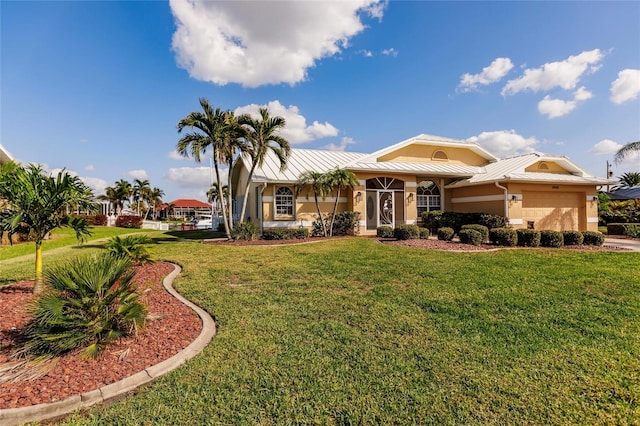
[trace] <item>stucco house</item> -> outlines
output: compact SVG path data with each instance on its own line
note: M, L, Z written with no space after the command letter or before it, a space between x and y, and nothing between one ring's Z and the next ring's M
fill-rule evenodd
M360 212L360 231L362 235L375 234L377 227L383 225L413 224L419 222L422 212L433 210L460 212L482 212L506 216L513 228L525 228L567 230L597 230L598 223L597 200L597 187L612 182L589 174L565 156L534 153L499 159L476 143L422 134L370 154L307 149L292 149L286 170L281 171L276 157L270 152L263 167L256 170L252 179L248 182L249 158L242 157L234 166L232 184L236 198L236 205L240 205L246 185L250 185L247 219L257 222L262 228L311 226L317 214L312 194L304 187L296 197L296 182L302 173L310 170L324 173L338 167L350 170L356 174L360 184L353 190L342 191L339 201L339 210ZM329 213L335 201L335 193L321 200L322 211Z

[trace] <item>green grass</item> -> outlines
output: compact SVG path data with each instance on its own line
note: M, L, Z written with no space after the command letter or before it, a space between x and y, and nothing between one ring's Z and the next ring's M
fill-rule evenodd
M269 247L231 247L164 241L153 248L156 257L174 260L185 267L175 284L183 294L212 313L220 325L218 334L204 352L174 372L111 406L68 418L62 425L256 424L632 424L640 422L640 314L640 254L551 250L505 250L487 253L450 253L381 245L367 239L352 239L295 246Z
M50 239L43 242L43 252L62 247L78 245L74 231L70 228L60 228L53 231ZM93 240L112 237L118 235L141 232L148 233L152 233L157 232L146 229L131 229L101 226L91 227L92 233L87 243ZM0 260L3 260L35 253L35 246L33 242L26 242L12 245L0 245Z

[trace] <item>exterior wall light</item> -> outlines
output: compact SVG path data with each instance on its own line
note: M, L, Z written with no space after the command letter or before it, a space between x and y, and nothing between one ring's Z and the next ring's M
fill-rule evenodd
M408 197L407 198L408 202L411 203L414 201L414 193L409 193Z
M356 203L360 203L362 199L362 192L358 191L355 198Z

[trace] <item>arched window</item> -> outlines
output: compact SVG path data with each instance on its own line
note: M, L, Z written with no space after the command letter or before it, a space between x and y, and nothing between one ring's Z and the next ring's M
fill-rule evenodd
M449 159L447 155L444 151L440 150L438 150L434 152L432 156L432 160L438 160L445 161Z
M441 200L439 188L436 183L430 180L420 181L417 187L417 215L419 219L424 211L441 210L441 205L440 200Z
M274 202L275 208L275 216L285 216L289 217L293 216L293 194L292 190L288 187L278 187L275 192Z
M538 165L538 169L543 170L547 170L549 169L548 164L544 162L540 162Z

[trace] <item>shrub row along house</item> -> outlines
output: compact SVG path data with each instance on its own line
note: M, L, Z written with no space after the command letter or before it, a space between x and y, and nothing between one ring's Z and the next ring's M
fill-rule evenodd
M232 180L233 194L243 194L247 184L250 188L246 218L259 224L261 229L276 227L310 227L317 216L312 192L306 188L297 188L296 183L303 172L310 171L325 173L337 167L354 172L359 180L359 186L341 192L338 211L354 211L360 214L359 230L361 235L375 234L377 227L419 223L422 212L436 210L459 212L480 212L505 216L513 228L598 231L597 187L613 182L589 174L565 156L534 153L499 159L476 143L423 134L369 154L306 149L292 149L285 170L281 171L277 157L269 152L263 166L255 170L252 180L248 181L250 161L244 157L234 165ZM322 211L329 214L336 199L334 193L320 199ZM241 205L243 197L237 196L236 204Z

